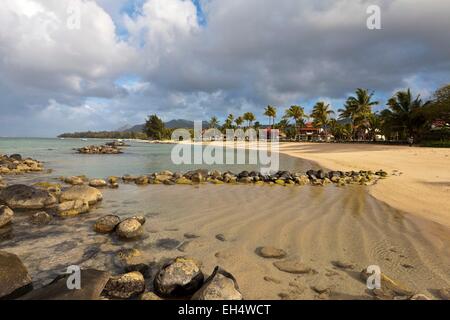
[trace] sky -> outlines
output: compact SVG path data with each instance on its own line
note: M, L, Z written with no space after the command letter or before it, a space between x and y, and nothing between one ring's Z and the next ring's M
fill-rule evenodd
M0 9L0 136L23 136L52 137L64 132L95 130L113 130L123 126L143 123L148 114L157 114L166 121L174 119L206 120L216 115L222 120L231 113L237 116L251 110L262 124L268 121L262 114L268 104L278 107L280 116L291 105L302 105L308 112L318 100L329 102L334 110L341 108L346 98L359 87L374 91L376 100L381 101L376 110L384 109L386 101L395 91L407 88L426 99L439 87L450 82L450 1L445 0L148 0L3 0ZM381 30L368 30L366 22L369 16L367 9L372 4L381 8Z

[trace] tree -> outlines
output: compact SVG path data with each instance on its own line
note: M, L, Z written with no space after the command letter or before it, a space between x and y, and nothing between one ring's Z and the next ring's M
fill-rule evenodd
M376 141L376 139L377 133L381 132L382 126L382 121L380 116L376 113L372 113L368 115L366 124L369 136L369 137L372 141Z
M288 119L292 119L295 121L295 125L296 133L293 138L296 138L298 134L299 130L304 124L304 119L306 116L305 112L303 107L295 105L294 105L285 111L285 113L284 118Z
M392 128L397 131L400 137L404 139L411 137L418 139L420 136L421 130L425 127L426 121L424 112L424 108L430 104L430 102L423 103L419 94L415 99L413 96L409 88L405 91L398 91L387 103L389 110L384 112L384 116L389 122Z
M269 119L269 125L273 126L271 127L273 128L275 123L275 119L277 114L277 111L275 107L268 105L265 109L264 115L268 117ZM271 121L272 118L272 123Z
M248 128L250 128L252 124L256 119L256 118L254 114L250 112L246 112L243 116L243 120L247 121L248 125Z
M328 127L330 120L331 115L334 114L334 111L330 109L330 105L325 103L326 102L317 102L313 108L311 115L312 116L314 125L320 127L324 128L325 132L328 133Z
M218 127L219 125L219 121L217 117L215 116L214 116L210 119L209 124L210 129L213 129Z
M223 128L224 129L231 129L233 128L234 116L233 114L230 114L225 121Z
M372 107L380 103L377 101L372 101L374 93L369 93L367 89L357 88L355 96L350 96L347 100L344 106L344 109L339 109L341 119L350 119L352 122L352 136L356 137L361 126L363 126L366 120L368 115L372 113Z
M164 122L159 118L155 115L150 115L147 120L145 124L144 131L147 135L149 139L156 140L161 140L166 137L165 136L166 133L165 128Z
M244 121L243 117L241 116L240 116L235 119L235 123L238 128L240 128Z

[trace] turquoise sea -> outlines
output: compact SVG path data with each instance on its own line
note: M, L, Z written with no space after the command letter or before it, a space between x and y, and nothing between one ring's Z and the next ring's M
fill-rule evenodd
M100 145L112 140L89 139L85 141L77 139L35 138L0 138L0 154L11 154L18 153L25 157L30 157L44 162L45 168L52 168L54 175L85 175L91 177L106 177L112 175L121 176L126 174L137 175L170 170L174 172L183 172L200 168L211 168L236 172L244 170L254 170L259 171L260 166L250 164L232 165L222 164L212 166L202 165L175 165L171 159L172 144L151 144L131 141L127 141L128 147L123 148L124 153L119 155L87 155L79 154L73 149L91 145ZM287 170L306 170L315 165L307 161L280 155L280 169ZM223 154L236 151L228 149Z

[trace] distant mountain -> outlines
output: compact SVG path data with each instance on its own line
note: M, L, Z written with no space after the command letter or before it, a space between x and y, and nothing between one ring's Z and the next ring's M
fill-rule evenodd
M187 120L181 119L175 119L177 120L172 120L165 123L166 128L172 129L176 129L181 128L190 129L194 128L194 121ZM123 132L142 132L145 126L144 124L139 124L141 125L130 126L124 130L117 129L119 130L116 131ZM208 122L204 121L203 122L203 128L207 128L208 126Z

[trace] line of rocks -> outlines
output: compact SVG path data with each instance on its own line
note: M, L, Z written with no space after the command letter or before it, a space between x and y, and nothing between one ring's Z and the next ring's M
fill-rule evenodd
M93 145L75 149L74 150L81 154L121 154L124 152L119 147L114 144L112 145Z
M24 160L20 154L13 154L9 156L5 155L0 155L0 175L18 175L33 172L39 172L43 171L43 164L40 162L31 158L25 158ZM0 176L0 188L2 184Z
M340 186L351 184L371 185L381 178L385 178L389 175L383 170L375 171L348 171L346 172L340 171L309 170L305 173L299 172L280 171L270 175L264 175L259 172L253 171L251 172L245 171L235 174L229 171L223 173L217 170L210 171L202 169L181 173L173 173L169 171L164 171L147 175L136 176L126 175L122 177L122 181L126 183L134 183L138 185L156 184L175 185L188 185L205 183L220 184L241 184L270 185L292 186L295 185L316 185L321 186L333 183Z

